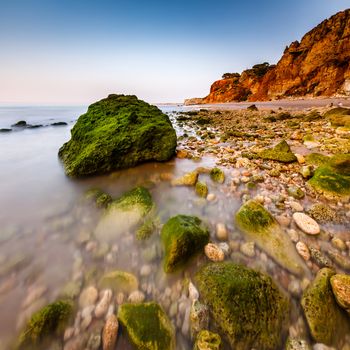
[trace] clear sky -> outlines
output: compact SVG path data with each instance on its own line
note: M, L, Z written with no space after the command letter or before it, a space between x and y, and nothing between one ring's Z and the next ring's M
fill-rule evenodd
M181 102L185 98L207 95L211 83L220 78L223 73L241 71L257 63L266 61L276 64L287 44L297 39L323 20L339 11L350 7L350 0L222 0L218 1L196 0L157 1L152 0L0 0L0 104L87 104L112 93L134 94L149 102Z

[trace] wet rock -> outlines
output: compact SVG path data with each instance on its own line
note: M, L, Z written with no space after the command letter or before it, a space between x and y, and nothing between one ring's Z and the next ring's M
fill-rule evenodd
M138 282L137 277L130 273L124 271L116 270L107 273L100 279L99 284L99 288L108 288L112 289L115 294L121 292L130 294L133 291L138 289Z
M286 343L286 350L312 350L311 346L304 340L294 339L289 337Z
M101 318L102 317L107 313L109 305L111 301L113 293L112 292L110 289L108 289L104 291L100 300L97 304L95 309L94 313L97 318Z
M95 309L95 307L94 305L91 305L84 307L81 313L81 320L80 327L82 330L86 330L90 325L92 321L93 315L92 315Z
M268 149L261 151L258 155L260 158L268 160L273 160L285 163L289 163L297 161L296 157L291 150L288 144L285 140L284 140L279 143L273 148Z
M155 220L151 217L152 218L147 218L139 228L137 229L136 234L136 238L139 240L145 240L149 238L155 232L156 228L156 224Z
M214 201L216 199L216 195L212 193L209 193L207 196L207 200L210 202Z
M332 237L331 243L333 246L334 247L338 249L339 250L343 251L347 250L347 247L344 241L339 238L335 237L333 239Z
M196 279L202 299L210 309L212 316L223 335L224 334L233 349L249 349L253 348L271 350L278 348L282 340L288 308L288 302L284 295L280 292L269 276L240 265L226 262L208 264L197 272Z
M255 243L253 242L248 242L241 244L240 249L240 251L245 255L249 257L254 257L255 255Z
M191 301L193 301L198 300L199 296L199 293L197 289L193 284L192 282L189 282L188 290L189 292L189 297Z
M117 318L115 315L110 315L107 319L105 325L103 329L102 338L103 350L114 350L117 340L119 325Z
M339 305L350 314L350 277L349 275L341 274L336 274L331 277L330 281L333 293L335 297L338 304Z
M216 235L217 239L223 241L227 241L228 237L228 232L224 223L218 223L216 226Z
M164 311L159 305L153 302L148 303L130 304L124 304L119 308L118 315L118 319L124 329L128 335L129 339L136 349L154 350L159 349L175 350L175 334L171 323Z
M172 180L171 184L174 186L193 186L196 184L198 177L198 173L197 171L193 171L186 174L179 178Z
M201 251L209 239L209 232L200 219L194 216L178 215L171 218L166 222L161 231L161 238L165 253L163 266L165 272L173 272L184 265L192 256Z
M300 241L296 244L296 248L298 252L302 257L305 261L306 261L310 260L310 253L309 249L306 244Z
M300 203L293 201L289 203L290 206L294 212L301 212L305 209L303 207Z
M329 249L328 254L333 261L339 266L345 270L350 270L350 259L335 251L330 250Z
M138 290L131 293L128 298L128 302L133 303L140 303L144 301L145 299L145 294L142 292Z
M218 245L211 243L207 243L209 244L205 245L204 250L205 254L209 260L216 262L222 261L225 259L225 255Z
M311 256L319 267L329 267L329 268L333 267L333 264L331 262L321 251L314 247L309 247L310 254Z
M94 305L96 302L98 298L98 293L97 289L93 286L89 286L83 290L79 298L79 305L81 308L85 308L87 306Z
M144 277L146 277L150 275L152 271L152 269L151 265L143 265L140 270L140 275Z
M25 127L27 126L27 122L23 120L19 121L14 124L10 126L12 127Z
M287 190L288 194L294 198L297 199L301 199L305 197L305 194L299 187L295 186L289 186Z
M220 184L224 183L225 179L225 174L221 169L217 168L213 168L210 172L210 176L213 181L216 182L220 183Z
M208 329L209 325L209 310L207 306L201 303L197 300L195 300L192 304L190 312L190 319L191 335L192 339L195 339L197 335L201 330L205 330Z
M98 208L107 208L108 205L113 201L112 197L108 194L99 189L98 189L92 188L94 189L90 189L85 193L84 197L85 201L89 202L93 202L96 206Z
M309 165L305 165L300 168L300 173L304 179L308 179L312 177L313 175L313 167Z
M308 211L308 214L314 218L316 220L321 223L335 222L339 221L338 215L337 215L336 211L331 208L325 204L321 203L316 203L311 206Z
M89 338L87 345L88 350L98 350L100 349L101 341L101 336L100 332L95 332L97 333L92 333Z
M0 128L0 133L8 133L12 131L12 129L6 128Z
M311 235L315 235L320 233L320 228L317 222L316 221L305 214L303 213L297 212L293 214L293 219L294 221L301 230L306 233Z
M222 347L222 343L220 335L216 333L211 332L207 330L202 330L198 335L195 343L194 346L193 350L220 350Z
M198 180L195 186L195 190L197 195L201 197L206 198L208 193L208 188L206 184L206 183L199 181Z
M65 122L55 122L50 124L52 126L66 126L69 124Z

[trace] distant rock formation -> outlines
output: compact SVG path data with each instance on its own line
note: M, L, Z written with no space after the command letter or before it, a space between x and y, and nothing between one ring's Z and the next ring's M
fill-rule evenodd
M264 101L291 97L350 96L350 8L324 21L305 35L300 42L296 41L286 48L282 57L276 66L264 63L244 71L240 74L236 73L227 73L223 75L223 79L217 81L212 84L209 95L201 100L196 99L195 103L215 103L245 101Z

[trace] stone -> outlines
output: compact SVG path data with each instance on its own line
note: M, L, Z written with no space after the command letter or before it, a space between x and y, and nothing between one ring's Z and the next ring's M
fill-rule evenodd
M300 241L296 243L296 249L302 258L306 261L310 260L310 253L309 249L306 244Z
M209 307L211 315L221 334L225 336L231 348L239 350L255 348L260 349L273 350L281 346L287 319L289 304L286 298L278 289L269 276L241 265L228 262L222 263L211 263L201 268L195 277L202 301Z
M312 350L311 346L304 340L301 340L292 338L288 338L287 342L286 343L286 350Z
M333 293L338 304L341 307L345 310L350 314L350 275L340 274L336 274L331 277L330 281Z
M112 201L112 197L108 194L99 189L93 188L87 191L84 196L84 200L87 202L91 202L95 204L97 208L106 208Z
M310 246L309 248L310 254L312 258L316 263L319 267L327 267L331 268L333 265L331 262L321 251L314 247Z
M198 178L198 173L197 171L193 171L193 172L186 173L186 174L179 178L172 180L171 183L174 186L195 186Z
M216 199L216 195L212 193L209 193L207 196L207 200L210 202L214 201Z
M140 303L144 301L145 299L145 294L142 292L138 290L136 290L131 293L128 298L128 302L133 303Z
M316 220L321 223L338 222L339 220L337 212L324 203L315 203L307 210L308 214Z
M145 240L151 237L151 235L155 232L156 228L156 224L154 219L152 218L147 218L139 228L137 229L136 234L136 239L141 240L139 241Z
M294 274L301 275L307 271L306 267L296 250L292 242L282 229L273 216L260 204L253 200L250 200L243 205L238 211L235 216L235 221L236 225L246 236L250 240L254 241L258 246L260 248L268 254L279 264Z
M333 237L331 241L332 246L338 249L339 250L343 251L347 250L347 247L345 243L342 239L335 237Z
M289 186L287 190L288 194L294 198L297 199L301 199L305 197L305 194L299 187L295 186Z
M344 339L346 334L348 334L350 330L350 322L345 313L341 310L336 301L332 292L330 281L331 277L335 274L334 270L327 268L322 268L317 274L315 278L304 292L301 300L301 304L310 330L312 336L315 342L323 343L330 346L340 346Z
M191 301L199 300L198 299L199 297L199 293L197 289L193 284L190 280L188 288L189 292L189 297Z
M224 183L225 179L225 174L221 169L217 168L213 168L210 172L210 176L213 181L216 182L220 183L220 184Z
M285 163L289 163L297 161L297 159L293 152L291 150L288 144L285 140L280 141L275 147L268 149L266 149L258 153L259 157L266 160L272 160Z
M207 330L203 330L201 331L200 331L195 342L193 350L218 350L222 349L222 343L220 335L216 333L211 332Z
M320 233L320 228L317 222L306 214L299 212L297 212L293 214L293 219L294 221L301 230L306 233L311 235L315 235Z
M67 176L78 177L106 173L116 169L127 168L148 161L165 161L174 156L177 144L176 134L168 116L161 112L158 108L140 100L136 96L111 95L89 106L88 111L80 117L71 132L71 139L60 148L59 156L63 163Z
M255 243L253 242L246 242L240 245L240 251L245 255L249 257L254 257L255 255Z
M223 241L227 241L228 239L228 232L225 224L223 223L218 223L216 226L216 236L218 240Z
M97 289L93 286L88 286L90 287L85 288L80 295L79 300L79 304L80 308L83 308L87 306L94 305L96 302L98 298L98 293Z
M97 318L101 318L102 317L107 313L109 305L111 301L113 293L112 292L110 289L104 290L102 296L99 302L97 304L94 313Z
M313 175L313 167L309 165L305 165L300 168L300 173L304 179L308 179L312 177Z
M206 198L208 194L208 188L206 184L206 183L199 181L198 180L195 186L195 190L197 195L201 197Z
M95 332L90 335L87 345L87 348L90 350L98 350L100 349L101 341L101 336L100 332Z
M126 304L121 305L118 312L118 320L128 335L129 339L136 349L153 350L175 350L175 333L171 323L164 311L159 305L151 301L150 303Z
M113 314L108 317L107 316L106 322L104 326L102 336L102 340L103 350L114 350L117 340L119 325L117 318L114 314Z
M213 243L207 243L209 244L205 245L204 250L205 254L209 260L216 262L223 261L225 258L225 254L219 246Z
M161 238L165 253L163 265L165 273L173 272L179 268L183 267L191 257L200 252L209 240L209 232L208 230L199 218L193 216L177 215L177 216L170 218L164 225L161 231Z
M125 293L130 293L135 290L137 290L139 285L138 280L136 276L130 273L123 271L117 270L109 272L102 276L98 284L100 288L110 288L116 294L120 292Z
M191 335L192 339L195 339L197 335L201 330L205 330L208 329L209 325L209 310L207 306L201 303L197 300L194 300L192 303L190 313L190 321Z

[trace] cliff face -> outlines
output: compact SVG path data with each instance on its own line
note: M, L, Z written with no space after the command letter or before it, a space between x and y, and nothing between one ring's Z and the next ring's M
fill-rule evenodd
M324 21L305 35L300 42L296 41L286 48L282 57L276 66L269 66L265 64L255 66L251 69L245 71L240 75L236 73L231 78L227 73L227 78L214 82L211 87L210 94L202 100L202 103L213 103L239 101L260 101L292 97L309 97L343 95L350 96L350 8L335 15Z

